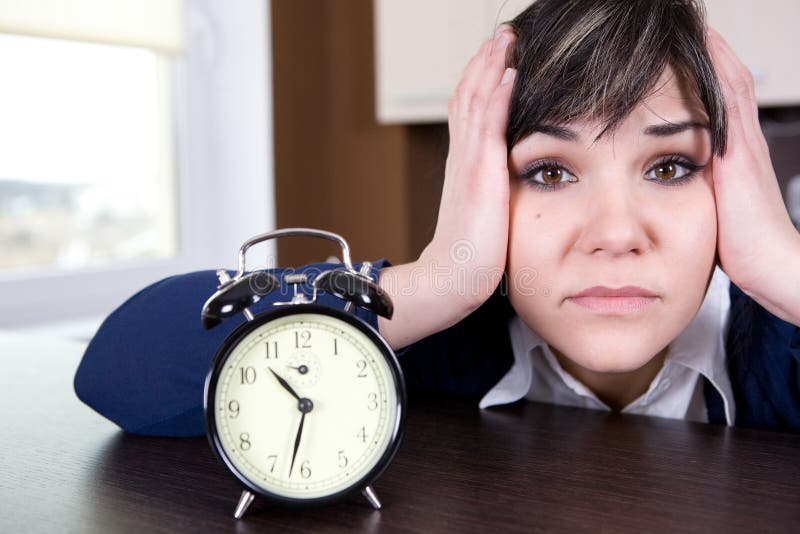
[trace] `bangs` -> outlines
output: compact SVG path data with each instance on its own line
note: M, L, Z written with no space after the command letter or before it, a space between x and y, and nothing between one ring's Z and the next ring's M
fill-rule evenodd
M726 124L722 94L705 43L705 12L701 2L694 0L539 0L509 23L517 34L517 41L510 53L509 64L518 70L511 98L507 136L509 149L521 140L544 126L560 125L583 120L603 123L604 127L598 138L612 132L636 106L651 94L665 69L670 65L693 91L708 115L713 153L721 156L725 152Z

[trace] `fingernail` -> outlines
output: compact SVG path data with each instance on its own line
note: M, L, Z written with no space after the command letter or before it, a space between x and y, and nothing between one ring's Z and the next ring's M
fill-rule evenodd
M508 32L509 26L504 24L497 27L494 34L494 38L496 39L504 33Z
M497 37L495 42L500 49L504 48L509 44L511 40L511 36L507 33L502 33Z
M501 80L501 85L505 85L511 82L515 77L516 73L516 69L512 68L506 68Z

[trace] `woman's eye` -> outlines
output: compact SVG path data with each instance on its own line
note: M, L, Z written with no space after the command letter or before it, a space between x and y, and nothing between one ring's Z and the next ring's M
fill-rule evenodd
M541 174L541 178L545 183L549 184L558 183L562 181L562 176L566 174L561 168L553 166L547 166L536 174Z
M664 183L666 185L671 185L686 181L694 175L699 170L704 167L683 159L673 159L657 162L644 176L651 180Z
M561 165L553 162L536 162L527 169L520 173L520 177L530 185L539 189L551 190L563 187L566 183L577 181L573 175Z

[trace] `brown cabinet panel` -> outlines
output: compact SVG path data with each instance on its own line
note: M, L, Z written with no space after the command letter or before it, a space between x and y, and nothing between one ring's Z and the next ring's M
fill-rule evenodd
M275 159L277 227L312 226L340 233L350 242L354 260L387 258L396 263L408 261L419 253L419 239L411 236L412 220L416 229L419 220L413 215L409 176L410 135L406 126L379 126L374 119L374 66L372 1L366 0L273 0L272 7L274 69ZM338 251L324 243L307 240L284 240L278 244L279 265L292 265L322 260Z

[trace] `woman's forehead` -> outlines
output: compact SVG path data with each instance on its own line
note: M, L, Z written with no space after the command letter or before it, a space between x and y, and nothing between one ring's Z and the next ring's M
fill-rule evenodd
M660 111L683 115L698 120L702 119L707 122L707 114L695 87L682 76L678 75L672 67L668 66L662 73L650 94L636 107L646 110L650 109L651 113L656 114Z
M667 66L648 95L632 109L628 115L614 131L618 134L624 131L631 134L640 134L645 133L649 127L661 124L670 124L693 123L708 125L708 116L697 92L690 83L676 73L672 66ZM573 126L579 126L584 131L600 133L604 128L602 120L590 120L586 121L578 121Z
M662 73L650 94L635 106L631 111L612 131L607 131L607 123L601 119L582 119L560 124L547 124L535 129L531 135L521 141L518 145L528 145L531 141L539 143L542 138L550 138L558 141L575 142L585 145L593 145L615 139L648 136L665 138L672 134L678 134L686 130L696 130L695 139L707 140L710 144L710 133L708 116L702 103L691 85L678 76L672 68L668 67Z

